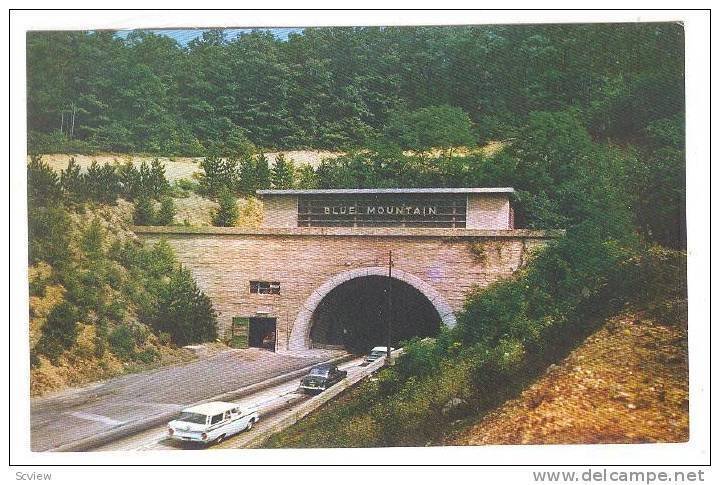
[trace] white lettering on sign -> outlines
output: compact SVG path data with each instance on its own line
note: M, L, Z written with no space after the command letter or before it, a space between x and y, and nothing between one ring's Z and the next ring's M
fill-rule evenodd
M368 206L364 207L352 206L326 206L322 209L325 215L358 215L362 214L373 215L396 215L401 216L405 215L422 216L432 216L437 215L437 206L402 206Z

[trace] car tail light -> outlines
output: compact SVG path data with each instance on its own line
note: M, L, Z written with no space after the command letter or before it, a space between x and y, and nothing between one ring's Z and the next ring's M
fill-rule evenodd
M172 436L174 433L174 429L172 428L168 428L168 435Z
M206 433L202 433L201 436L202 441L207 440L208 436Z

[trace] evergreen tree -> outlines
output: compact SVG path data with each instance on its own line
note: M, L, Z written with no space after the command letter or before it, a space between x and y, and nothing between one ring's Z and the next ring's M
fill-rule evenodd
M200 183L201 188L204 193L213 196L218 195L223 188L232 188L237 185L238 171L238 165L236 160L231 158L223 158L218 155L211 155L203 159L200 164L204 171Z
M271 179L273 188L278 189L290 189L294 187L295 167L292 160L286 160L283 154L279 154L277 157L271 172Z
M176 344L182 346L200 342L212 341L217 338L217 317L210 300L198 287L189 271L183 268L178 268L171 274L169 282L163 286L158 299L158 307L153 326L160 332L168 332Z
M47 356L51 361L55 362L60 355L74 344L77 337L77 327L78 315L77 308L67 301L63 301L54 307L48 316L45 324L42 329L42 334L34 349L35 353Z
M166 178L164 165L156 157L151 163L149 171L147 187L154 198L159 198L165 194L166 194L169 189L169 183Z
M311 165L307 164L303 164L296 168L295 179L296 180L295 185L298 189L315 189L319 188L319 182L317 174L315 170Z
M237 193L238 192L245 195L254 195L255 191L257 188L257 174L255 160L253 156L246 155L239 160L238 169L238 176L236 186Z
M152 201L148 196L143 194L139 196L135 203L133 218L133 223L140 226L145 225L153 225L155 220L155 213Z
M169 196L165 196L160 201L161 205L156 215L155 220L156 225L172 225L176 211L173 199Z
M74 156L69 160L67 168L61 171L60 176L60 184L64 193L68 200L77 202L83 199L86 195L83 178L80 172L80 168L75 161Z
M266 189L270 188L271 184L271 171L269 166L269 162L267 158L264 154L265 153L261 153L255 157L255 189Z
M28 203L35 206L42 205L50 206L61 197L61 189L57 174L51 169L47 163L43 162L39 155L33 155L29 164L27 173L28 195Z
M119 166L117 170L118 174L118 179L120 187L120 192L123 197L128 200L132 200L139 195L142 190L142 184L140 172L135 167L132 161L128 161L124 164Z
M231 191L224 186L219 192L218 199L219 207L213 217L213 223L215 226L226 227L233 227L237 221L239 213L235 197Z

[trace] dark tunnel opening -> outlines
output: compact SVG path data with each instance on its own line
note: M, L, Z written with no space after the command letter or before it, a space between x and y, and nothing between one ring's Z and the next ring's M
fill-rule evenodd
M383 276L367 276L353 279L342 284L330 291L320 303L313 314L310 336L315 348L343 348L356 353L367 353L373 346L386 346L387 324L387 293L389 277ZM392 279L392 321L391 339L392 346L397 348L400 342L415 337L428 337L436 336L442 323L440 316L431 302L422 293L412 286L400 280Z

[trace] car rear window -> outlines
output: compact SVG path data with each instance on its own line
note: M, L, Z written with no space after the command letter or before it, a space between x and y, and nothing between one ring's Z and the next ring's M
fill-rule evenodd
M309 375L314 376L319 376L326 377L329 373L329 369L327 368L313 368L312 370L311 368Z
M201 414L197 413L187 412L183 412L177 420L179 421L192 423L195 424L206 424L206 415Z

